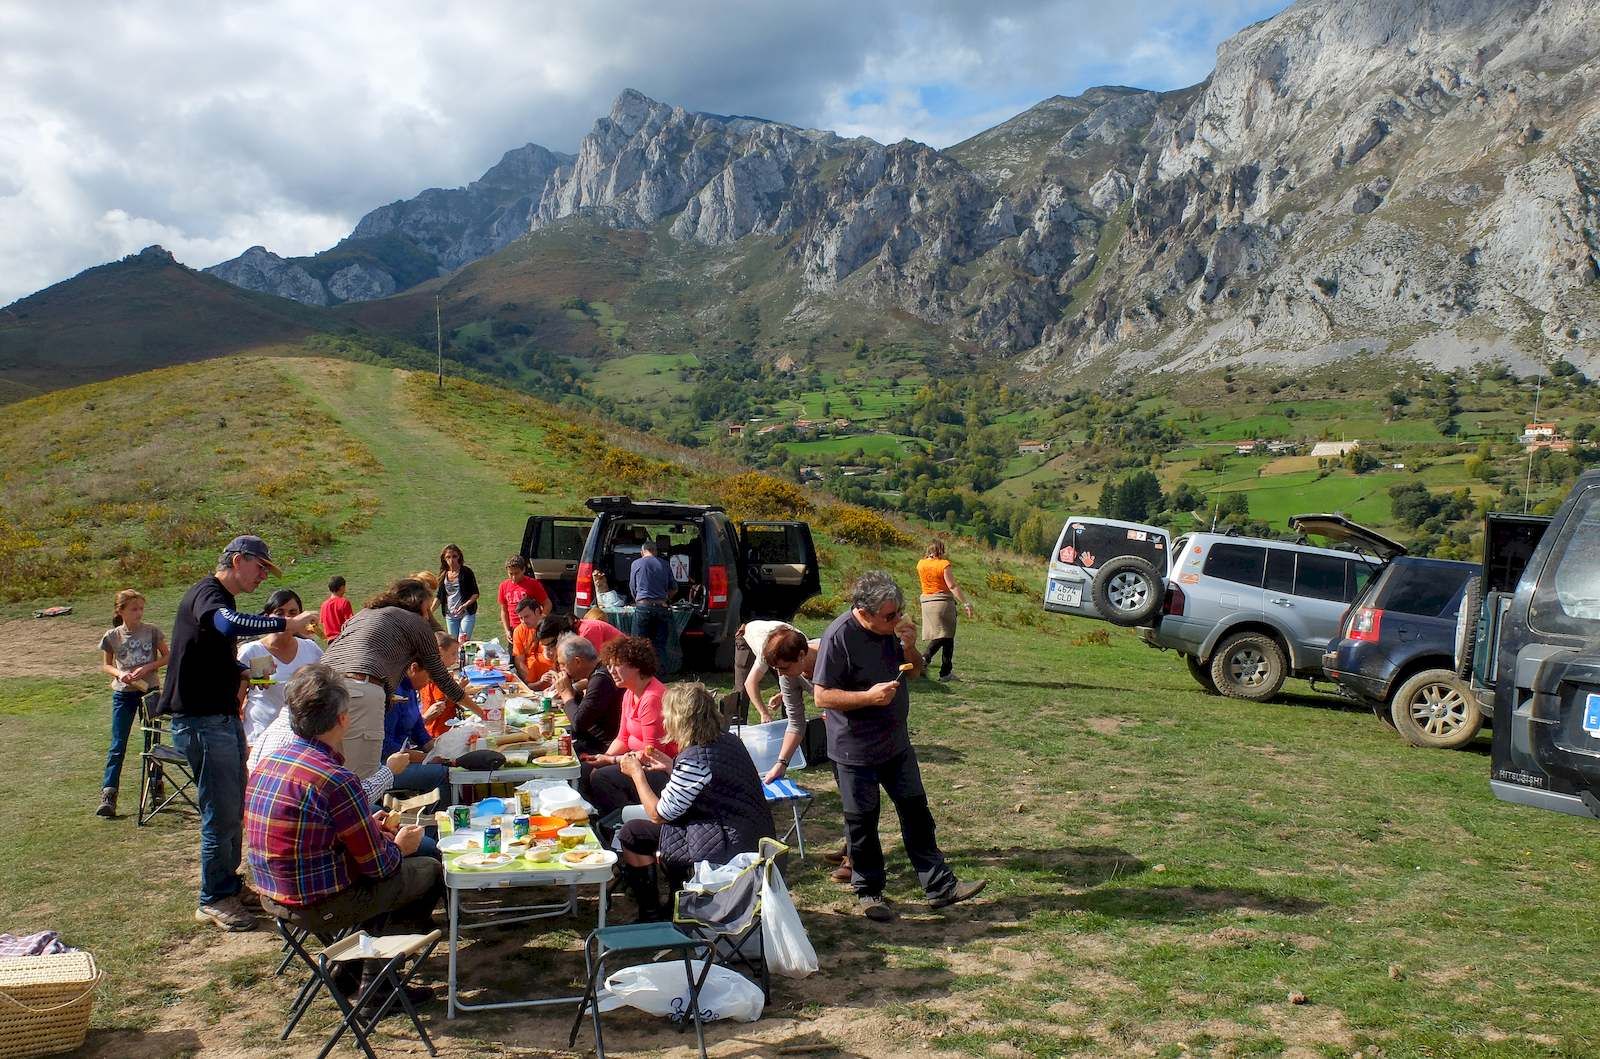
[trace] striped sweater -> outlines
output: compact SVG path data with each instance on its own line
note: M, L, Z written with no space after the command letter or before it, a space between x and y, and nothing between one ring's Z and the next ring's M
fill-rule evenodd
M387 696L392 696L412 661L420 664L441 691L452 701L459 701L466 693L454 679L440 658L433 626L420 615L398 606L359 610L343 627L339 635L330 645L322 661L337 672L360 674L376 679L383 684Z

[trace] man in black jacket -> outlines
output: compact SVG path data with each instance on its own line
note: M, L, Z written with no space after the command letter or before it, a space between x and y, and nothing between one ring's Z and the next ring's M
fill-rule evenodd
M558 641L554 654L558 666L551 685L553 697L569 718L574 754L603 754L615 738L619 729L623 691L615 682L606 668L599 665L596 648L587 638L574 634L567 634Z

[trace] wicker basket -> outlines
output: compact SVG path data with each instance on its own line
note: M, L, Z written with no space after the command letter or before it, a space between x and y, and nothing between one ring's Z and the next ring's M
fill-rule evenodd
M51 955L0 958L0 1058L9 1059L57 1054L80 1047L86 1038L94 1001L94 992L102 978L91 955L83 951Z

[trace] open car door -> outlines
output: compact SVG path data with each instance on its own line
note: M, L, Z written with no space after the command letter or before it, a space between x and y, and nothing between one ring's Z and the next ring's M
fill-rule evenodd
M531 573L546 590L555 609L571 610L574 602L577 573L587 539L594 522L594 518L535 515L527 520L520 554L528 561Z
M820 569L809 525L799 521L755 521L742 523L739 531L740 581L743 591L743 620L766 619L791 620L803 602L820 591Z

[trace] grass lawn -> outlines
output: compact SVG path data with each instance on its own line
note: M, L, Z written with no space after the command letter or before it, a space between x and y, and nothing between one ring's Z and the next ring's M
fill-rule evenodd
M1219 492L1248 491L1251 515L1282 529L1290 516L1307 512L1341 511L1353 520L1374 526L1387 523L1390 517L1389 487L1407 479L1406 472L1371 472L1357 476L1341 470L1319 480L1315 470L1270 476L1261 480L1223 485Z
M800 457L827 455L831 456L848 455L860 450L869 458L884 455L899 456L920 447L924 444L921 440L907 435L889 434L861 434L785 443L788 452Z
M595 394L621 401L640 401L653 404L666 402L690 392L694 384L680 379L680 369L696 367L700 361L694 353L649 353L632 355L608 360L588 378Z
M980 617L961 623L955 684L915 683L911 724L944 850L959 874L989 880L980 899L939 914L926 908L901 850L892 810L882 823L899 923L867 924L814 857L792 866L789 882L823 967L809 980L778 980L762 1021L710 1027L713 1055L1243 1056L1247 1055L1429 1057L1586 1056L1600 1033L1600 978L1592 954L1600 944L1600 868L1592 823L1495 802L1487 792L1487 740L1455 754L1411 750L1369 713L1292 683L1279 703L1247 704L1203 695L1178 661L1106 625L1042 614L1034 597L989 589L987 574L1004 570L1037 592L1037 566L956 546L955 561ZM89 1056L306 1054L331 1024L322 1004L287 1046L276 1039L297 982L271 976L278 948L269 932L225 936L190 920L198 850L193 819L173 814L146 828L91 817L106 740L107 694L91 669L102 593L77 601L82 621L0 623L0 723L14 767L0 777L0 796L13 810L0 834L0 931L56 929L93 952L109 976L98 999ZM430 405L423 390L382 369L305 360L289 368L296 390L368 450L376 465L362 475L382 503L366 527L295 563L289 581L304 587L337 568L362 587L426 564L448 538L489 572L532 507L565 509L585 478L551 458L535 415L522 422L516 401L457 387ZM490 930L463 946L467 980L528 992L574 988L583 917ZM423 1008L445 1057L546 1055L563 1044L572 1011L476 1014L447 1022L438 1001ZM685 1054L686 1039L658 1020L625 1011L607 1017L608 1038L619 1053ZM909 582L916 549L874 553L819 537L828 595L867 565L884 565ZM819 853L839 838L839 801L825 769L796 775L819 799L807 822L807 845ZM153 594L150 619L168 625L175 588ZM547 480L537 494L512 484L524 470ZM423 978L441 981L442 953ZM380 1033L380 1051L406 1047ZM130 809L135 768L122 785Z

